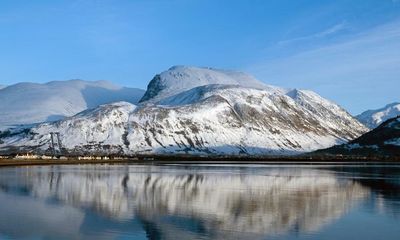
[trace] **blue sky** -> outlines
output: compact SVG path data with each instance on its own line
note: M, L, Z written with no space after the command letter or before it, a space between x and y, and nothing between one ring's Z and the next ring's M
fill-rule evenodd
M60 1L1 0L0 6L0 84L8 85L18 82L43 82L78 78L88 80L108 80L120 85L145 88L149 80L157 73L175 65L190 65L232 69L249 72L266 83L286 87L310 89L338 103L355 114L371 108L377 108L394 101L400 101L400 0L337 0L333 1L275 0L264 1L180 0L137 0L72 0Z

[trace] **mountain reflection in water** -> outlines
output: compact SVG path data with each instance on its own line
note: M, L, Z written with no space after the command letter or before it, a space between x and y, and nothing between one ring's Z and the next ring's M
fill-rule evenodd
M374 168L325 168L254 166L243 167L237 166L149 166L123 165L96 166L60 166L13 168L0 169L0 236L23 237L51 237L108 239L120 236L154 239L255 239L294 233L303 234L318 232L342 217L351 210L375 196L382 208L388 207L384 199L389 199L392 208L398 207L399 179L399 172L388 180L365 176L381 176L379 172L369 172L365 170ZM20 216L15 227L9 222L13 217ZM34 221L36 228L26 228L20 226L30 226Z

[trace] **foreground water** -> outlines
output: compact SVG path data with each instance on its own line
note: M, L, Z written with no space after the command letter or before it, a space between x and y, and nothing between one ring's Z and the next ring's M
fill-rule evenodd
M400 165L380 166L318 166L312 167L305 165L165 165L161 166L145 165L83 165L79 166L43 166L0 169L0 239L253 239L400 239Z

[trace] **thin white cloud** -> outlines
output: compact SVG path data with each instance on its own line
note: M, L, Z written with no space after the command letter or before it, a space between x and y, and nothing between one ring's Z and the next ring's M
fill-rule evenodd
M333 35L334 34L338 33L348 28L348 26L347 22L343 21L344 22L339 23L324 30L313 34L311 35L294 38L285 40L278 42L278 45L285 45L290 44L301 41L306 41L318 39Z
M325 96L332 98L347 107L354 112L358 112L368 108L378 107L399 99L398 89L400 89L400 21L395 21L357 35L343 42L328 45L285 57L266 60L248 67L248 70L268 83L283 86L313 89Z

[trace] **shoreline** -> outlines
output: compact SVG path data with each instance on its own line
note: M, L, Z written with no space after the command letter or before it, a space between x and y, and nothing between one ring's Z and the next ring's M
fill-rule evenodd
M118 159L80 159L76 158L58 159L15 159L17 158L0 159L0 167L36 166L55 165L70 165L93 164L144 164L153 165L172 164L193 165L216 164L227 164L248 165L252 164L265 165L301 165L299 164L308 165L375 165L379 164L384 165L396 165L400 164L400 160L397 158L377 159L359 158L348 158L344 159L332 158L328 159L316 158L274 158L258 158L230 157L218 158L176 157L170 157L149 156L147 157L141 157Z
M67 159L45 159L47 160L39 159L0 159L0 168L3 167L8 167L29 166L35 166L56 165L70 165L91 164L117 164L128 163L133 162L133 160L121 159L123 160L118 159L118 160L89 160Z

